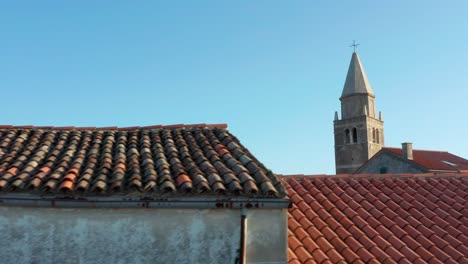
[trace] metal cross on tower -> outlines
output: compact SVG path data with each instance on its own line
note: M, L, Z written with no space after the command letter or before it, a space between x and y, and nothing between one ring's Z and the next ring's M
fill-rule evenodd
M353 44L348 47L353 47L354 48L354 52L355 52L358 45L360 45L358 42L357 44L355 40L353 40Z

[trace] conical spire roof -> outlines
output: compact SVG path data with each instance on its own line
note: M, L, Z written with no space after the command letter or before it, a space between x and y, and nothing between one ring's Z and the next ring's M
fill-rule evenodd
M356 94L368 94L374 96L371 86L368 80L361 63L359 57L356 52L354 52L350 63L348 71L341 98Z

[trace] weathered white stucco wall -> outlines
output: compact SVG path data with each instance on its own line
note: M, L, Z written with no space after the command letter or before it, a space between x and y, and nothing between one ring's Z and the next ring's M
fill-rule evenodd
M113 263L235 263L240 245L240 209L162 209L134 208L120 209L101 208L97 209L81 208L61 208L15 207L0 206L0 263L94 263L98 264ZM247 263L287 263L287 220L286 209L248 209L247 214Z

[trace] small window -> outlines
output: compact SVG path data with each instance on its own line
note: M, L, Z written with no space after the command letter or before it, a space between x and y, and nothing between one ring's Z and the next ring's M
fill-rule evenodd
M350 131L349 129L345 129L345 144L349 144L350 142Z
M372 140L375 144L376 142L376 129L374 128L372 128Z
M388 168L386 167L381 167L380 170L380 174L386 174L388 172Z
M353 128L352 132L353 131L352 135L353 139L353 143L357 143L358 139L357 130L356 128Z

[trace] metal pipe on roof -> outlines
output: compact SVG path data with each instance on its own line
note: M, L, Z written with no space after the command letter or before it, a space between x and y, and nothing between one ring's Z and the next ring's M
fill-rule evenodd
M247 210L246 208L242 208L241 213L241 227L240 246L240 264L246 264L246 250L247 230Z

